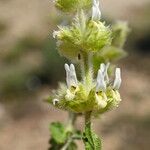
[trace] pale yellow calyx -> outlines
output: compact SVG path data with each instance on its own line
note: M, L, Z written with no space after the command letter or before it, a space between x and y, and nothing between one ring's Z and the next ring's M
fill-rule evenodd
M112 90L112 94L114 99L118 102L122 101L121 100L120 93L119 94L118 90Z
M66 100L72 100L76 97L75 96L76 93L79 89L78 85L77 87L72 86L68 89L67 89L65 97Z
M95 95L96 101L99 107L101 108L105 108L107 104L107 97L105 93L103 92L99 92L101 93L95 93Z
M73 94L69 89L67 89L65 97L66 100L73 100L75 96L74 92Z

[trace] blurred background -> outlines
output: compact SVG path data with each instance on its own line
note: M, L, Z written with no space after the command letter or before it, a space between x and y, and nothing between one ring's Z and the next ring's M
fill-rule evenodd
M51 0L0 0L0 150L45 150L49 147L48 142L50 134L49 132L48 125L54 121L66 121L67 115L64 111L56 110L42 100L49 95L51 89L57 87L57 82L65 79L65 75L63 67L66 60L58 55L56 48L55 41L52 37L53 30L57 29L57 25L63 20L63 15L56 11ZM130 55L118 63L123 71L123 84L121 90L123 101L118 109L105 114L101 119L96 119L94 122L94 126L96 131L102 138L104 150L149 150L150 144L150 59L150 0L144 0L140 1L134 0L103 0L101 5L103 16L106 20L106 22L112 23L116 20L125 20L129 22L129 25L132 30L128 38L125 49ZM80 124L84 121L80 117L77 125L80 129ZM82 144L81 145L81 150L83 149Z

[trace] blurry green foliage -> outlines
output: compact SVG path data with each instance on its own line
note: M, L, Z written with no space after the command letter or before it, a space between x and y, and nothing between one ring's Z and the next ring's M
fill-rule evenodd
M77 140L78 138L74 136L80 136L81 133L77 131L76 132L68 130L67 126L64 125L64 124L57 122L55 122L50 125L51 140L49 142L51 146L49 149L50 150L57 150L61 149L64 150L62 149L67 150L77 150L77 146L75 142L73 141L73 137ZM69 138L67 137L72 136L72 138L70 141ZM67 148L64 148L65 147Z
M61 144L65 143L66 139L67 139L67 135L65 130L65 126L62 124L58 122L56 123L52 123L50 126L51 135L54 140L58 143Z
M19 58L22 57L23 53L26 53L28 51L38 50L41 49L43 44L41 40L33 36L28 35L28 36L23 37L23 38L18 40L14 46L13 46L11 50L9 50L8 54L5 55L4 61L9 62L14 61L18 61Z
M10 94L14 94L18 93L19 94L23 92L27 92L31 90L35 90L38 88L37 87L42 85L43 84L51 84L55 82L59 79L62 78L62 72L65 72L61 69L64 64L64 59L60 57L55 49L54 39L48 39L42 40L39 38L35 36L27 35L21 39L6 53L2 59L3 72L1 72L0 77L0 96L7 96ZM38 52L39 57L36 61L37 61L35 65L36 51L37 52ZM28 61L28 57L32 57L34 63Z

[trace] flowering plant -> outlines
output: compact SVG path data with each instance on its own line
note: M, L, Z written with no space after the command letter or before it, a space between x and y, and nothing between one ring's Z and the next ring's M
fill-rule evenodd
M101 150L101 142L99 138L92 129L91 123L91 119L117 107L121 100L119 90L121 83L121 69L116 67L114 75L114 79L111 78L113 70L113 66L112 63L121 58L126 56L126 52L122 49L126 39L129 29L126 22L118 22L111 26L106 26L106 22L102 22L101 16L101 12L99 6L99 0L55 0L55 4L56 8L65 13L73 15L76 14L71 24L66 26L58 26L58 31L54 31L53 36L57 41L57 47L59 51L60 55L64 56L74 63L69 65L67 64L64 65L66 73L66 84L62 83L59 86L57 90L52 91L51 95L48 98L48 102L58 109L62 109L69 112L69 121L66 127L62 124L57 122L50 125L51 135L51 141L50 139L51 146L50 150L76 150L77 146L74 140L82 139L85 145L86 150ZM74 124L78 115L83 115L85 119L85 128L83 132L79 131L75 129ZM76 71L74 64L81 67L80 68L81 73L80 82L77 78Z

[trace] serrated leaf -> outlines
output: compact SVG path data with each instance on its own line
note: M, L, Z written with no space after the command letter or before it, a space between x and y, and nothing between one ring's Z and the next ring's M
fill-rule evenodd
M58 122L54 122L56 123L52 123L50 126L50 130L52 138L54 139L56 143L61 144L65 143L65 142L67 138L67 133L66 133L64 125Z
M99 138L94 132L91 128L91 123L87 123L85 127L85 130L83 134L83 139L85 146L85 150L101 150L101 142Z

